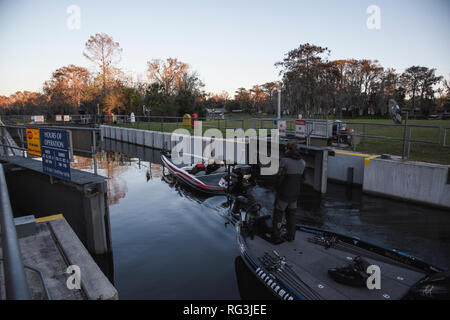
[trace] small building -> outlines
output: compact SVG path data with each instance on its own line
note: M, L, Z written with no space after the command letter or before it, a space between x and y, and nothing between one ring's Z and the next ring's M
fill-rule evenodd
M206 109L207 113L207 120L211 120L224 119L225 109L223 108L214 108L210 109Z

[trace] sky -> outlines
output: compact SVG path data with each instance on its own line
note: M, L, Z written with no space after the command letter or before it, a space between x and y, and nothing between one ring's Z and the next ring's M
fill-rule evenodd
M53 71L70 63L94 70L92 64L82 55L86 41L95 33L108 33L123 49L120 66L127 74L146 80L147 61L152 59L173 57L189 64L190 68L198 73L205 86L205 91L218 93L224 90L233 95L238 87L250 88L254 85L280 79L279 70L274 65L277 61L281 61L286 53L304 43L309 43L329 48L331 52L330 59L377 59L385 67L391 67L400 72L413 65L420 65L437 69L437 74L450 79L450 0L347 0L297 1L279 0L275 1L231 0L142 1L64 0L0 0L0 95L9 95L17 91L42 91L43 82L50 78ZM380 9L379 20L373 20L373 11L367 13L367 8L373 4ZM79 28L74 23L74 12L67 9L75 5L80 11ZM367 20L380 22L378 29L368 28Z

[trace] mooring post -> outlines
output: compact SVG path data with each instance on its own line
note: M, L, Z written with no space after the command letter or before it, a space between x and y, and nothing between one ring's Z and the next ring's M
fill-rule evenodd
M354 175L354 168L352 167L348 167L347 176L347 184L352 185L353 185Z

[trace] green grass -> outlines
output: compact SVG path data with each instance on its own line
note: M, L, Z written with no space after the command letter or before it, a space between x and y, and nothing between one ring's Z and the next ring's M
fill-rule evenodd
M420 161L450 165L450 148L444 148L442 145L444 137L444 128L450 127L450 121L442 120L410 120L407 124L414 125L420 125L435 126L426 128L422 127L411 127L411 140L422 140L437 143L433 144L418 142L411 142L410 155L409 160L416 161ZM403 139L404 131L404 126L383 126L374 124L393 124L388 120L357 120L352 119L345 120L348 124L348 128L354 128L358 134L362 134L374 136L390 137ZM380 154L384 153L401 156L403 152L403 141L388 140L373 138L366 138L360 137L360 142L356 147L356 151L365 153L376 154ZM372 125L350 124L353 122L364 122L369 123ZM447 144L450 143L450 129L447 132ZM409 127L406 133L407 139L409 136ZM407 153L408 144L406 144L406 151Z
M444 137L444 128L450 127L450 120L409 120L407 124L414 125L420 125L435 126L425 128L412 127L411 135L411 139L433 142L440 144L432 144L417 142L411 142L410 155L409 159L415 161L420 161L450 165L450 148L444 148L442 144ZM355 129L358 134L362 134L374 136L389 137L403 139L404 127L400 125L394 126L383 126L379 124L393 124L392 120L384 119L341 119L346 122L348 128ZM218 128L225 137L225 126L228 128L242 128L245 130L253 127L257 129L263 128L270 129L274 127L272 121L251 120L256 118L243 114L231 114L232 118L228 118L224 120L217 120L203 121L203 132L210 128ZM356 146L356 151L371 154L388 154L401 156L403 151L403 141L388 140L376 138L367 138L359 137L360 141ZM144 123L132 123L120 124L120 126L148 130L168 132L172 132L178 128L182 128L182 124L173 122L159 123ZM295 130L295 123L288 123L288 130ZM450 144L450 128L447 132L447 144ZM265 118L271 118L274 116L262 116ZM439 131L438 126L440 129L440 141L438 136ZM194 130L188 129L192 135ZM354 123L369 123L365 125ZM407 138L409 135L409 128L407 131ZM353 150L353 147L349 147L348 150ZM238 118L245 121L235 120Z

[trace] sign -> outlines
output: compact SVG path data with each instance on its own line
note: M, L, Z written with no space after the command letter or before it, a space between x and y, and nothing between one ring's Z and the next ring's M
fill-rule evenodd
M44 123L44 117L43 115L39 115L37 116L32 116L32 119L33 123Z
M69 122L71 120L71 116L69 115L64 115L64 122Z
M39 129L33 128L26 128L27 146L29 156L30 155L41 157L41 151L40 136Z
M277 123L278 128L279 132L279 135L283 137L287 136L286 135L286 120L278 120Z
M306 136L306 121L304 120L296 120L295 123L295 136L298 137L302 137Z
M55 117L56 121L62 121L62 115L56 115Z
M67 180L71 180L70 167L68 135L66 130L45 129L41 129L40 132L43 172L56 177Z

